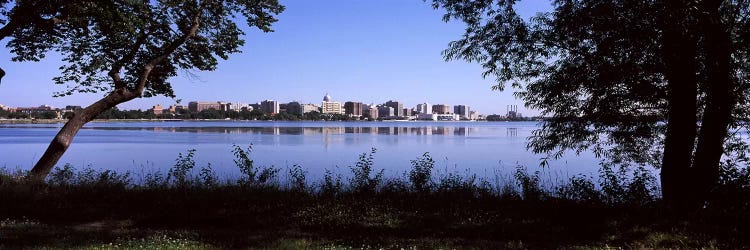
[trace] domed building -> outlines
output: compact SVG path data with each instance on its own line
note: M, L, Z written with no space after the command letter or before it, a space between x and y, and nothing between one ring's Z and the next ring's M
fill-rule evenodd
M324 114L343 114L344 112L341 102L335 102L331 101L331 97L327 92L326 94L323 98L323 101L321 107L321 113Z

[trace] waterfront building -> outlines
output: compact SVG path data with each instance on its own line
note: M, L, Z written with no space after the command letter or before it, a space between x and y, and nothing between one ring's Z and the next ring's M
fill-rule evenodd
M394 108L387 106L383 105L381 105L377 107L378 117L383 118L392 118L396 116L396 114Z
M280 111L280 107L278 101L272 100L265 100L260 103L260 110L265 114L278 114Z
M222 102L205 102L193 101L188 103L188 110L191 112L202 112L200 111L211 109L220 110L226 111L228 108L228 103Z
M432 106L432 113L435 114L450 114L450 105L441 104L437 104Z
M386 101L385 106L387 106L393 108L396 113L395 112L394 116L404 116L403 112L404 108L404 104L401 102L391 100L387 102Z
M243 109L247 109L251 106L247 103L233 102L229 104L229 110L238 111L242 111Z
M407 117L412 116L413 110L408 108L404 108L402 114L403 117Z
M460 119L459 115L453 114L418 114L417 117L418 120L422 120L441 121L456 121Z
M470 107L465 105L455 105L453 108L453 113L459 115L460 118L465 119L470 119Z
M354 117L359 117L363 115L363 104L360 102L347 101L349 102L345 102L344 107L345 113Z
M378 119L379 117L379 112L377 107L372 105L370 105L368 109L368 113L371 119Z
M151 108L152 113L157 116L162 115L163 113L163 108L159 103Z
M428 103L424 102L426 103L418 104L417 104L416 108L416 112L419 114L432 114L432 106Z
M327 92L323 99L323 101L321 105L321 113L326 114L343 114L344 112L342 105L340 102L336 102L332 101L330 96Z

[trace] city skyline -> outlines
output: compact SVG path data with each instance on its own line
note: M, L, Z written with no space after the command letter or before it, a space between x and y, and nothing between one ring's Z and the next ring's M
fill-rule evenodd
M491 86L495 85L494 79L481 77L482 69L480 65L456 61L445 62L441 54L449 42L458 39L463 30L463 25L456 22L445 23L441 20L442 12L431 8L429 4L421 1L389 1L372 2L330 1L318 3L299 1L282 2L288 9L279 16L279 22L274 26L275 32L266 34L253 30L246 30L247 44L241 49L244 53L233 55L213 72L182 72L171 80L177 97L184 106L190 100L223 100L227 101L272 99L282 102L300 101L317 103L321 92L336 93L340 101L355 100L366 104L397 100L412 105L425 102L459 104L465 100L472 100L471 106L487 114L504 114L506 104L518 104L519 112L534 115L540 112L524 109L522 101L513 98L510 87L504 92L492 91ZM51 79L59 74L60 56L52 52L41 62L8 62L12 55L4 49L0 54L6 61L3 66L7 73L0 87L0 103L10 106L23 107L45 104L55 106L77 105L88 106L104 94L75 94L71 96L56 98L50 97L57 91L62 90L65 86L54 85ZM156 104L168 104L177 101L166 97L138 98L118 106L122 109L146 109ZM548 3L525 2L519 11L527 17L548 9Z

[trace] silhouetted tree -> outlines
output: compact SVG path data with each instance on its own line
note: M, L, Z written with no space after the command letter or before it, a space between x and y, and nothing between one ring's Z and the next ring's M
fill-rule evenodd
M616 164L650 164L661 168L661 184L664 201L678 208L694 208L704 203L718 180L719 166L728 132L745 125L748 118L748 82L750 42L750 2L739 0L668 0L646 1L606 0L552 1L554 10L525 19L516 12L516 0L432 0L433 7L447 10L443 20L458 19L467 25L464 37L450 43L444 55L447 60L458 59L480 63L485 70L484 77L493 76L497 82L493 89L502 90L507 83L520 89L515 95L525 101L526 106L540 110L550 118L530 137L529 148L538 153L547 153L549 157L560 157L565 150L592 150L596 155Z
M30 173L32 179L43 180L66 150L81 127L101 113L119 104L136 98L160 95L175 97L169 78L176 75L178 70L215 70L219 59L227 59L230 54L238 52L244 41L240 37L244 34L235 21L239 15L251 27L256 27L265 32L272 32L270 25L277 20L273 17L284 9L276 0L204 0L182 1L102 1L67 0L63 1L16 1L12 3L0 0L2 11L0 17L5 26L0 29L0 39L9 37L8 47L17 55L12 60L23 61L41 60L49 49L61 52L64 64L61 68L61 74L53 79L56 84L67 84L68 88L55 96L63 96L79 93L103 92L107 93L102 99L74 114L55 137Z

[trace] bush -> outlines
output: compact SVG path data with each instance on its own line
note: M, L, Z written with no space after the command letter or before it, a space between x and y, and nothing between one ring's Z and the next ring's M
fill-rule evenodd
M412 187L415 192L425 193L431 190L432 182L432 171L435 162L429 154L430 153L426 152L420 157L415 160L411 160L412 169L409 172L408 176L411 183Z
M250 157L252 150L252 144L243 150L240 146L234 145L232 151L235 157L234 162L244 176L239 180L239 184L253 187L260 186L260 187L272 185L278 175L279 170L278 168L270 167L257 168L254 166L254 162Z
M544 192L540 185L540 171L535 171L533 176L528 174L527 169L519 165L516 169L514 176L519 185L521 189L521 197L525 200L542 200Z
M320 189L321 194L331 196L336 195L342 192L343 186L341 179L342 179L340 174L334 175L331 170L326 169L325 172L323 182L321 186L321 191Z
M290 188L292 191L301 192L305 192L307 191L306 176L307 172L302 169L300 165L294 164L289 170L289 175L290 179L289 182Z
M196 164L194 160L195 149L189 149L186 155L179 153L174 166L169 170L167 178L169 182L173 185L177 187L185 187L190 186L190 171L194 168Z
M374 156L376 149L372 148L369 154L365 153L361 154L358 161L354 166L349 166L354 176L350 179L350 183L353 192L357 193L374 194L377 188L382 182L384 170L382 169L373 176L371 176L373 172Z

